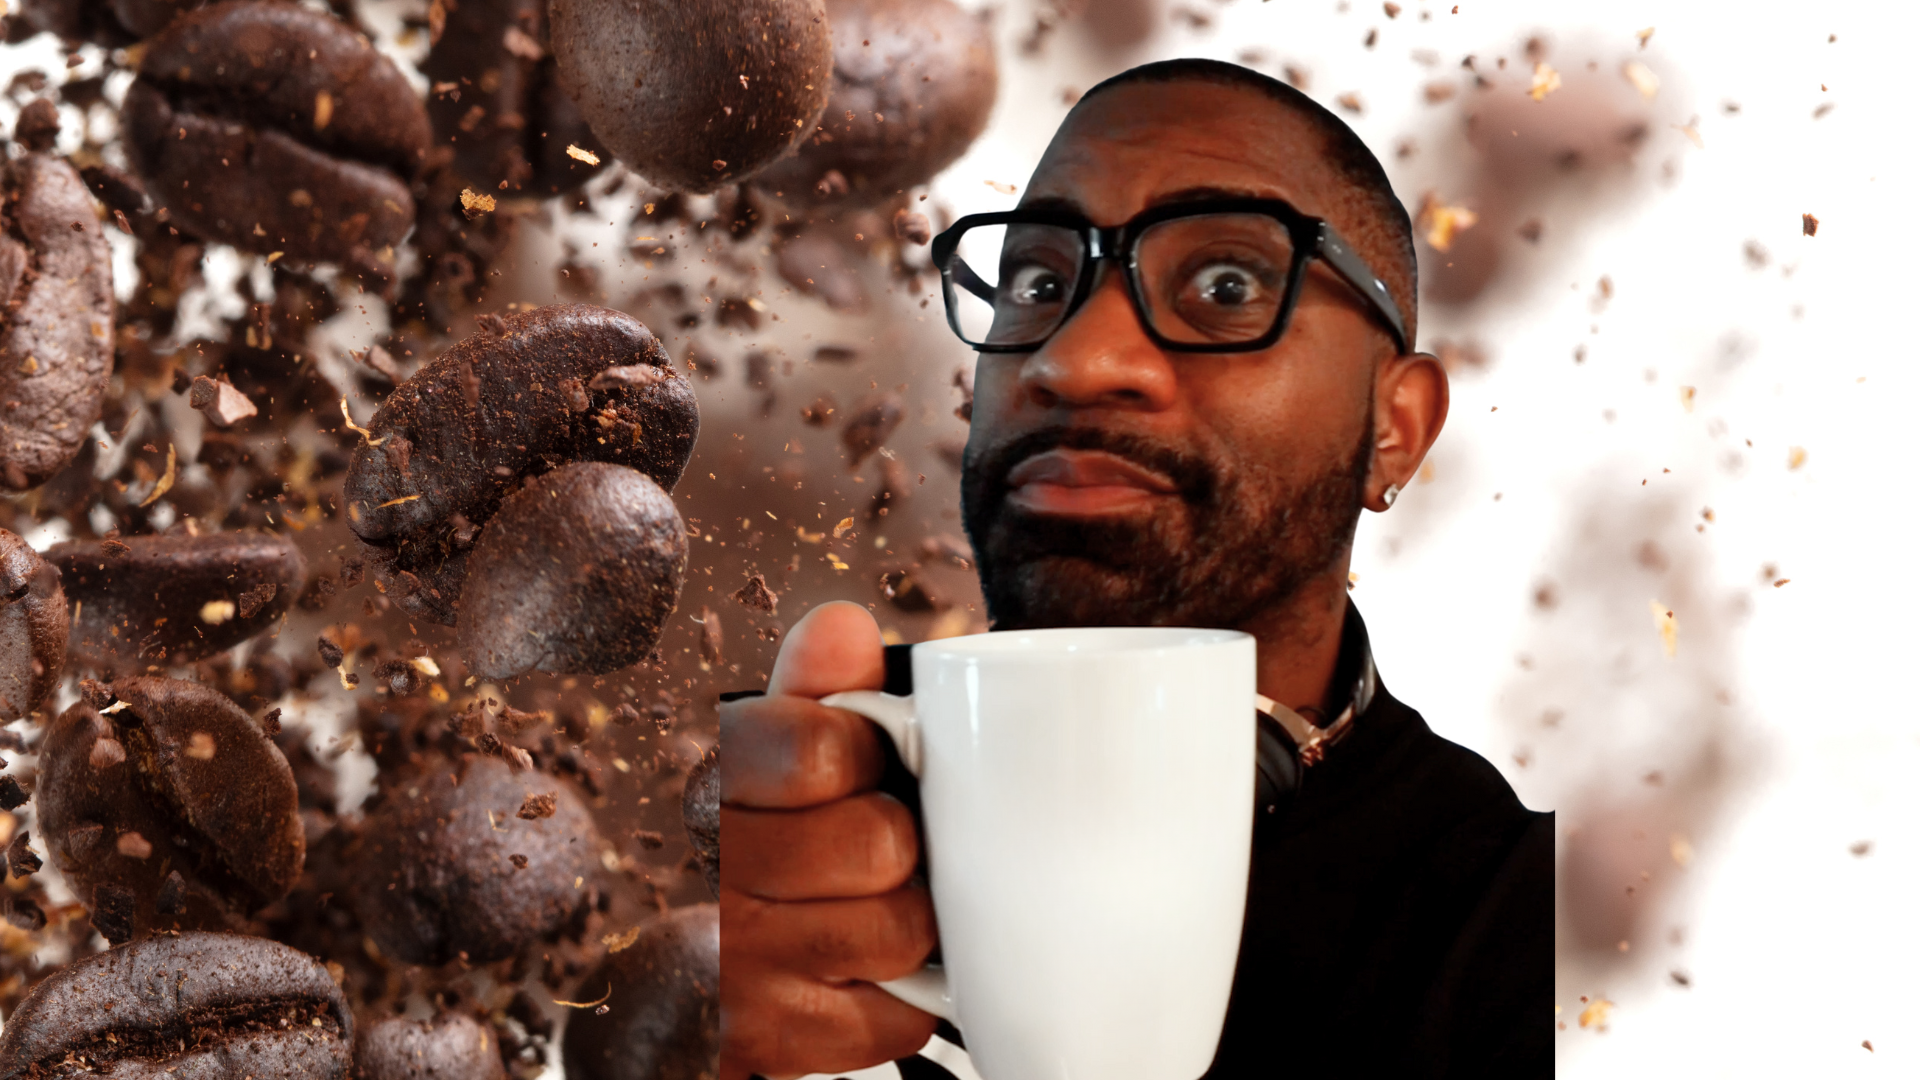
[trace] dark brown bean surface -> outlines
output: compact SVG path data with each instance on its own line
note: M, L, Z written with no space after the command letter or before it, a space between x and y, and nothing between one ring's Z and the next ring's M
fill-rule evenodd
M682 808L685 827L704 876L714 896L718 898L721 854L719 816L721 799L720 776L717 759L720 747L716 744L689 773L682 795Z
M554 0L550 7L553 46L563 83L596 133L621 160L658 186L701 193L750 177L787 152L819 118L826 101L832 62L832 41L822 0Z
M453 149L453 167L462 182L483 193L526 192L544 196L574 190L610 162L612 154L596 139L571 98L560 88L548 44L545 4L539 0L466 0L447 7L445 26L420 69L433 85L427 103L435 139ZM600 160L597 165L568 154L571 145Z
M0 189L4 189L4 208L0 210L0 421L0 485L16 491L39 485L70 462L99 418L112 367L114 327L110 253L96 216L96 203L77 172L64 160L32 151L0 168Z
M272 626L291 607L306 580L306 561L290 538L278 534L240 531L196 536L183 533L96 541L69 541L50 548L44 557L60 569L69 602L80 604L70 643L74 658L103 666L144 668L147 663L184 664L228 649Z
M652 649L679 600L687 559L686 527L669 496L650 478L630 468L602 463L578 463L533 479L506 501L486 525L474 548L457 628L470 670L484 678L509 678L535 670L564 674L606 674L639 661Z
M439 964L461 957L478 964L503 959L564 927L589 900L585 883L595 876L602 842L584 803L566 785L547 774L514 770L498 759L474 757L455 767L446 763L392 781L378 809L371 814L359 849L348 853L362 870L356 880L356 906L366 927L385 955L406 963ZM529 798L551 794L554 812L547 816L520 816Z
M362 1028L354 1054L359 1080L506 1080L507 1074L501 1060L498 1037L485 1025L463 1014L445 1014L427 1022L390 1018Z
M133 677L115 681L110 692L118 701L99 710L85 701L73 705L54 723L41 750L42 773L35 800L46 842L57 866L95 916L96 925L113 940L122 928L139 935L154 929L239 927L247 914L285 895L298 877L306 854L296 783L285 757L252 719L225 696L201 684L165 678ZM106 926L98 910L100 889L131 903L128 928ZM163 904L162 894L174 872L183 879Z
M371 435L355 450L344 490L348 523L400 583L392 592L411 613L453 626L475 535L523 478L575 461L601 461L637 468L670 492L691 454L700 421L694 394L683 378L613 378L629 367L647 375L673 373L667 351L642 323L620 312L586 305L555 305L505 316L496 328L464 339L391 393L367 427Z
M256 253L279 251L300 260L392 265L390 248L405 236L415 217L409 182L425 158L430 129L424 106L398 68L345 23L285 0L234 0L183 15L149 43L137 79L127 92L122 117L130 157L152 192L184 229Z
M349 1076L354 1025L347 1003L325 967L313 957L268 940L224 934L190 933L152 938L79 959L42 981L9 1018L0 1041L0 1080L106 1074L124 1080L242 1080L327 1080Z
M26 542L13 533L0 528L0 724L19 719L38 707L59 683L64 672L69 626L68 610L57 569L39 557Z
M794 204L875 206L928 181L960 157L985 128L997 95L998 79L990 18L966 11L950 0L827 0L834 41L833 94L820 121L794 155L769 168L755 182ZM821 183L831 170L844 182Z
M716 905L702 904L677 909L646 926L632 946L611 956L602 968L583 982L583 992L611 988L606 1014L579 1010L570 1017L564 1042L564 1058L568 1080L698 1080L712 1075L719 1044L719 919Z

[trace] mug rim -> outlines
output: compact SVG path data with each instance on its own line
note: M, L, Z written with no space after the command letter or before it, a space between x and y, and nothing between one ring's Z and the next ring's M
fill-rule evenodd
M913 654L946 659L974 659L993 657L1057 660L1072 656L1107 657L1120 655L1156 653L1171 649L1209 648L1254 642L1252 636L1242 631L1192 627L1117 626L1109 627L1070 627L997 631L932 640L912 645Z

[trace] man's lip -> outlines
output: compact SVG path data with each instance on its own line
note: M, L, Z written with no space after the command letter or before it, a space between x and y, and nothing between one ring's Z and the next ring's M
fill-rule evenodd
M1024 460L1009 472L1007 480L1009 488L1016 492L1027 486L1039 484L1068 488L1133 488L1147 494L1176 494L1179 488L1170 478L1113 454L1102 451L1056 449L1034 455Z

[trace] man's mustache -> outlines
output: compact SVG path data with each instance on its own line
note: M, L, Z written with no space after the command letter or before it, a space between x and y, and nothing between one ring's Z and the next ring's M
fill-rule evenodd
M1094 427L1057 426L1031 431L991 446L963 462L968 485L979 496L978 509L997 508L1009 492L1008 476L1020 463L1036 455L1057 449L1105 452L1167 477L1190 504L1204 504L1212 499L1217 483L1216 472L1202 459L1146 437Z

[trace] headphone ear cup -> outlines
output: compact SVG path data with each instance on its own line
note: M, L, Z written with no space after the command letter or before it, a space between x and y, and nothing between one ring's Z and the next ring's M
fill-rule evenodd
M1257 734L1256 819L1279 815L1291 801L1300 784L1302 770L1295 744L1278 721L1266 713L1257 711Z

